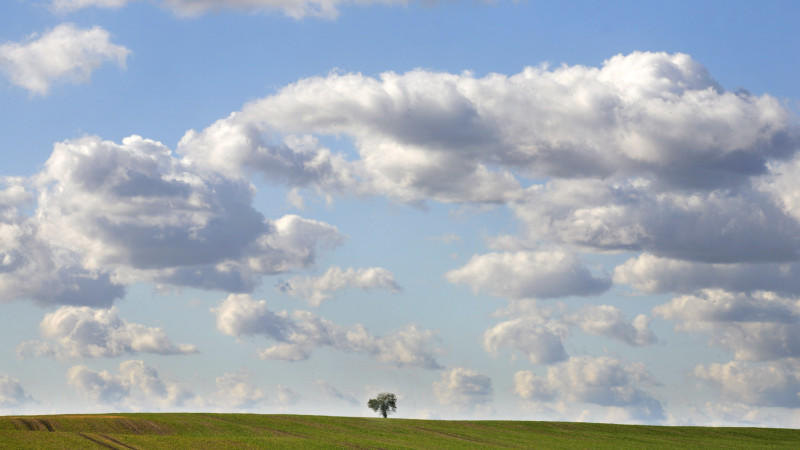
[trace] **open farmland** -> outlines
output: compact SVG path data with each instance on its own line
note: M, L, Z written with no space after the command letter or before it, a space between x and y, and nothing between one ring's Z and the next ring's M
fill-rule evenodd
M178 413L161 414L138 414L21 416L0 417L0 448L108 448L123 449L146 448L323 448L327 447L352 448L526 448L800 448L800 430L757 428L674 427L555 422L513 421L457 421L363 418L289 415Z

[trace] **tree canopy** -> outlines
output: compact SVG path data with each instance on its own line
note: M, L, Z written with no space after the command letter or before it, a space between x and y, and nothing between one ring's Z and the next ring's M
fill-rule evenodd
M392 412L396 412L397 406L396 407L397 400L395 394L391 393L381 393L376 396L378 397L368 400L368 407L381 414L383 418L387 418L388 413Z

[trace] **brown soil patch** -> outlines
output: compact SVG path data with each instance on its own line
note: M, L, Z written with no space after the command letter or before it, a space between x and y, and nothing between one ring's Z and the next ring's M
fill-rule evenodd
M8 418L14 427L19 430L52 432L57 431L85 431L97 433L128 434L155 434L162 435L175 433L172 429L166 425L148 420L132 418L115 415L58 415L45 418L33 416L21 416Z

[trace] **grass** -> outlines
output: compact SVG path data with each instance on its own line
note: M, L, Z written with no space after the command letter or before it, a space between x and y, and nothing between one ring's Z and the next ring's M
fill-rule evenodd
M509 421L456 421L362 418L292 415L176 413L160 414L139 413L135 414L91 415L13 416L0 417L0 448L30 449L43 448L78 448L153 449L198 448L221 449L274 448L546 448L582 449L592 448L800 448L800 430L756 428L669 427L557 422Z

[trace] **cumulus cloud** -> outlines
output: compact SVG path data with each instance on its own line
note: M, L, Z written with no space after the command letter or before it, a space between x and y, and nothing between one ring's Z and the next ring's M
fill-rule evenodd
M232 409L251 409L266 401L267 397L265 392L251 383L249 374L245 372L229 372L215 379L217 390L214 395L215 400L217 403Z
M779 362L767 364L756 364L738 361L733 361L723 364L698 365L693 372L695 376L721 391L725 399L735 402L743 402L749 405L770 406L792 408L800 407L800 364L795 358Z
M124 287L111 279L110 274L101 269L88 269L82 266L79 254L68 249L52 247L42 234L40 225L35 218L24 215L22 211L31 205L35 194L17 180L5 180L6 187L0 191L0 303L18 299L29 299L41 305L62 304L108 306L116 299L124 295Z
M438 351L434 331L420 329L414 324L382 337L373 336L360 324L349 327L343 327L307 311L279 312L270 311L265 300L256 300L246 294L231 294L212 312L216 315L217 327L220 332L232 336L261 335L277 343L260 351L260 358L296 361L308 359L315 348L329 346L341 351L367 354L378 361L402 367L407 366L436 369L441 367L434 357Z
M595 277L580 261L575 255L559 250L553 251L523 251L474 255L465 266L447 273L445 278L452 283L467 284L477 293L483 291L495 296L515 299L526 298L551 298L575 295L587 296L601 294L611 286L610 278Z
M283 385L277 385L277 391L276 398L279 405L286 406L292 405L298 402L301 397L302 396L288 387Z
M140 324L127 322L119 317L115 308L105 309L95 309L87 307L64 306L45 316L40 324L40 332L48 341L31 341L21 344L17 351L22 355L34 354L40 356L51 355L68 358L89 357L113 357L138 353L153 353L167 355L197 353L196 347L188 344L177 345L172 343L162 329L149 327Z
M195 396L190 391L176 383L163 380L155 369L138 360L128 360L120 364L118 373L114 374L107 371L95 371L81 365L71 367L67 373L67 380L70 385L93 401L134 409L169 408L181 406Z
M117 143L88 136L56 143L42 171L28 179L0 178L0 300L29 299L44 305L78 305L108 307L125 293L124 286L137 282L152 282L162 286L181 286L230 292L248 292L253 290L265 276L312 266L320 252L341 244L345 237L332 225L292 214L269 220L253 207L254 187L245 179L227 177L219 172L199 168L173 155L170 149L158 142L133 135Z
M645 251L660 257L711 263L762 262L786 262L798 259L800 223L789 215L766 194L747 188L731 190L658 192L649 180L635 179L614 183L598 180L578 179L574 180L555 180L528 189L525 199L513 205L515 213L525 226L527 240L534 242L545 240L601 251Z
M491 379L487 376L470 369L460 367L456 367L443 372L439 381L433 383L433 387L434 393L437 399L441 404L450 406L460 409L466 409L489 403L492 399L493 391Z
M28 393L27 394L18 379L10 377L7 375L0 375L0 408L17 408L34 400Z
M161 143L131 135L120 144L91 137L59 142L36 180L41 191L38 199L36 221L40 238L50 245L81 256L81 265L88 270L110 270L118 282L127 283L144 280L164 284L239 292L253 290L263 275L279 273L313 264L318 250L340 244L343 238L332 225L292 215L270 221L252 207L253 187L244 180L226 178L216 173L198 171L184 161L172 156L171 151Z
M485 331L483 338L484 349L491 354L497 354L500 349L504 347L512 348L526 355L532 363L541 364L550 364L567 359L567 354L563 346L563 340L569 333L569 328L567 324L555 318L553 308L540 308L536 302L514 302L509 309L499 311L496 315L509 316L513 318L502 322Z
M374 79L360 74L333 74L298 81L201 131L187 133L178 149L199 164L212 164L231 152L236 156L228 163L232 170L257 170L274 179L271 167L260 169L265 156L284 150L268 149L263 139L253 139L253 134L343 135L351 137L360 157L339 171L348 181L354 177L363 192L378 193L409 202L431 199L448 202L504 202L520 198L522 191L512 172L535 177L586 177L600 180L636 176L650 177L659 188L674 187L708 190L745 184L753 176L766 173L768 161L788 157L797 149L798 129L791 113L776 98L724 91L698 62L683 54L636 52L610 58L599 68L581 66L529 67L514 75L491 74L478 79L469 73L453 74L417 70L403 74L385 73ZM301 179L320 185L330 184L330 172L318 173L316 165L292 164L307 176ZM236 151L228 152L224 143L236 143ZM282 157L281 161L303 160L302 151L296 158ZM219 141L220 130L225 130L225 140Z
M641 363L626 364L614 358L581 356L572 358L560 364L548 368L545 375L539 376L530 371L519 371L514 375L515 393L524 399L535 402L553 402L558 401L593 404L602 406L624 408L640 420L660 420L664 418L663 409L660 402L644 390L642 386L655 384L654 380Z
M41 35L34 34L23 42L11 42L0 45L0 72L4 73L13 84L20 86L35 94L46 95L55 81L65 80L76 83L87 81L95 70L107 62L115 62L119 67L125 68L127 56L130 52L127 48L112 43L108 31L99 27L81 29L71 24L61 24Z
M352 268L342 269L335 266L330 268L322 275L318 277L294 277L278 285L280 290L294 297L301 297L314 306L319 306L322 302L331 298L333 292L339 291L348 288L360 288L364 290L380 288L386 289L393 293L400 292L401 288L395 281L392 272L380 267L361 268L357 269Z
M644 315L639 315L630 323L618 308L610 305L588 305L576 311L569 311L563 304L556 307L544 307L532 300L514 301L509 307L495 312L494 316L510 318L486 330L483 337L483 344L486 351L495 356L502 348L509 348L524 354L533 364L551 364L566 360L568 356L563 343L573 327L578 327L585 333L619 340L633 346L643 346L653 344L656 340L655 335L649 327L650 319Z
M567 315L565 319L569 323L579 327L588 334L604 336L620 340L632 346L646 346L656 342L656 337L649 327L650 319L644 314L637 315L631 322L627 321L619 308L609 305L586 305L578 311Z
M634 257L614 269L614 283L631 285L636 290L645 293L691 293L706 288L714 288L732 292L750 292L768 290L783 294L795 295L800 294L800 266L796 263L756 263L712 264L663 258L651 254L645 253Z
M786 298L771 292L760 291L749 294L734 293L713 289L706 289L695 294L675 297L670 302L656 307L653 312L661 317L676 321L676 329L683 331L708 333L711 337L712 343L733 352L737 360L761 361L800 356L800 301L794 298Z

